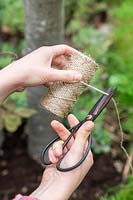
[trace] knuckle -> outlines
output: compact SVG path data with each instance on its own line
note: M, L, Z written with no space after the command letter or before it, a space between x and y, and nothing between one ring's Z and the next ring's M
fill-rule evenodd
M61 148L60 147L63 143L63 141L61 140L58 141L53 144L53 150L56 150L57 148Z
M40 47L39 48L35 50L39 57L40 56L44 56L45 53L45 57L47 52L47 56L48 55L47 51L48 52L47 48L49 47L43 46L42 46Z
M71 74L68 73L70 72L62 72L62 80L66 81L67 82L73 80L73 77L72 79Z
M61 44L61 47L65 49L66 48L68 48L68 45L64 44Z
M39 51L43 51L47 48L44 46L42 46L38 48Z
M94 124L91 120L90 122L90 125L91 129L94 128Z
M64 134L65 131L63 125L58 125L58 131L62 134Z
M94 123L91 121L90 120L87 126L87 128L85 123L85 128L86 132L91 132L94 127Z

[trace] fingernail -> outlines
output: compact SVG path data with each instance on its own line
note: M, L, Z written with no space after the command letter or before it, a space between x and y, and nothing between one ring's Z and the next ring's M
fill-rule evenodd
M85 123L85 127L88 131L92 129L93 127L91 121L89 121Z
M77 72L78 73L75 73L74 77L74 81L80 81L82 79L82 75L81 74Z
M88 120L84 125L85 127L89 127L90 122Z

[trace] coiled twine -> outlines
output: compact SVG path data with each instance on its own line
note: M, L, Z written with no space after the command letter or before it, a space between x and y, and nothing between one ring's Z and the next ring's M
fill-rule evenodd
M72 83L58 82L49 87L47 96L44 97L41 102L41 105L54 114L62 118L69 112L79 97L86 87L85 85L84 85L80 82ZM86 82L84 83L89 83L94 75L95 72L98 66L94 60L90 57L83 54L79 52L76 52L76 53L68 57L66 57L66 64L64 68L64 69L69 70L74 70L79 71L82 75L82 81Z

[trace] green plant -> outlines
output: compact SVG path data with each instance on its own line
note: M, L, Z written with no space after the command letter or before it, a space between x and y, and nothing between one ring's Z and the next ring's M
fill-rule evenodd
M132 62L133 64L132 49L133 38L132 35L133 27L132 23L130 24L130 23L133 19L133 15L131 7L133 6L133 2L128 0L126 0L119 8L115 8L113 11L113 15L118 19L116 21L117 27L116 31L115 29L114 42L114 46L112 46L111 51L109 55L109 61L111 61L111 65L109 71L110 75L109 83L113 85L114 86L118 86L119 90L123 97L124 98L120 98L120 99L122 103L124 102L129 104L131 103L133 99L133 95L132 90L133 92L133 87L131 83L131 81L133 77L133 73ZM127 24L129 24L131 25L127 27ZM118 71L117 72L117 73L114 72Z
M102 66L98 73L91 84L102 89L112 86L117 88L117 92L115 97L118 103L119 103L118 107L120 112L120 116L122 120L122 124L124 131L131 135L133 127L132 123L133 113L133 86L131 82L133 78L133 70L132 66L133 60L132 51L133 35L132 37L133 27L132 21L133 19L133 13L132 11L133 1L129 0L121 1L98 1L98 3L95 1L86 1L78 0L76 8L73 17L70 22L67 26L67 34L72 37L72 42L79 48L87 54L91 54L100 65ZM110 16L107 22L109 27L110 34L106 34L99 29L95 29L93 24L90 24L91 17L96 15L100 10L104 10ZM110 149L111 140L109 137L109 135L105 129L103 120L104 118L104 114L102 119L98 122L94 134L95 138L102 147L102 142L105 141L105 146L107 143L107 149ZM84 111L83 107L87 104L88 106L87 100L85 95L84 95L77 106L74 110L77 114L79 118L84 115ZM89 99L95 99L96 93L91 93ZM95 148L96 152L99 152L99 149ZM111 7L108 11L108 4ZM112 119L114 114L112 112ZM92 12L88 9L91 8ZM99 132L104 134L99 134Z
M24 48L24 41L23 37L24 27L24 11L22 3L22 1L12 0L7 0L5 1L1 1L0 4L0 27L3 34L7 35L7 39L5 39L1 41L0 52L0 67L1 69L9 64L14 60L14 56L11 55L14 53L18 55L21 55ZM26 92L22 92L20 93L15 93L8 98L7 100L0 109L0 129L5 129L9 132L13 132L17 130L17 129L23 122L25 118L31 117L34 113L35 115L36 111L31 109L27 108L27 101Z
M117 28L114 28L114 37L113 35L114 40L113 44L110 49L107 55L106 54L107 60L108 66L109 66L107 70L108 72L108 84L114 86L112 87L117 87L118 91L117 100L119 103L121 108L124 112L122 118L123 116L123 128L128 132L129 132L131 135L133 126L132 125L132 119L133 115L132 114L133 106L132 101L133 103L133 86L132 82L133 78L133 69L132 65L133 61L132 51L133 35L132 37L133 27L132 21L133 19L133 13L132 11L133 1L129 0L126 0L122 2L120 6L113 9L112 10L112 15L115 19L114 24L115 24Z
M13 33L22 32L24 31L24 11L22 1L14 0L4 0L6 1L1 1L0 4L0 22L2 27L7 27L8 30Z
M24 92L20 93L16 93L10 96L1 107L0 110L0 130L5 129L9 132L11 133L15 132L22 123L24 119L26 119L30 117L35 114L36 114L36 111L32 109L30 109L26 107L27 103L26 93Z
M0 50L0 69L6 66L16 59L16 56L18 59L18 55L21 55L22 53L23 48L24 50L24 41L22 38L16 46L13 42L5 42L1 43ZM14 54L17 56L12 55Z
M10 63L13 59L13 57L12 56L8 54L6 56L6 52L13 52L17 54L17 55L21 55L24 48L24 41L23 37L24 27L24 11L22 3L22 1L12 0L7 0L5 1L1 1L0 4L0 30L2 33L2 35L5 35L4 40L1 40L0 51L0 68L2 68Z
M99 200L132 200L133 196L133 177L131 176L132 177L128 177L127 181L122 184L121 183L118 187L117 185L116 187L109 190L108 194L107 194Z

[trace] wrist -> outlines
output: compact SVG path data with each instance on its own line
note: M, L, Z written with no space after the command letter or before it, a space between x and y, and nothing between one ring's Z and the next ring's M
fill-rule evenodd
M20 85L20 81L18 75L18 71L15 69L14 64L14 63L11 64L1 70L0 71L0 105L6 98L6 97L16 90Z
M30 196L34 198L38 198L40 200L48 199L49 200L68 200L69 196L70 198L71 192L69 190L69 185L67 188L64 181L62 183L62 179L59 174L55 173L51 173L50 175L49 171L47 175L45 174L40 185Z
M15 200L38 200L40 199L32 198L32 197L19 194L17 195L12 199Z
M68 200L68 195L66 195L65 190L65 189L61 184L60 187L54 186L51 182L51 186L47 186L49 187L41 185L31 194L30 193L30 197L36 198L40 200L48 199L49 200Z

